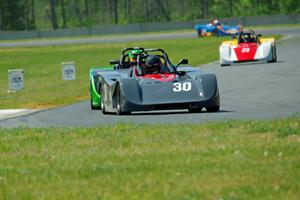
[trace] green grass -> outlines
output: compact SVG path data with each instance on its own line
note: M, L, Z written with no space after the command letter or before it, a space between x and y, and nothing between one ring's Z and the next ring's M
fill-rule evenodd
M93 128L51 128L31 129L27 128L7 129L0 129L0 199L6 200L13 199L106 199L173 199L222 199L226 200L251 199L291 199L299 199L300 193L300 117L292 117L287 119L264 121L238 121L221 122L202 125L127 125L123 124Z
M192 65L197 65L213 61L218 58L218 46L224 38L208 38L198 39L194 38L192 39L186 39L166 40L139 42L132 42L116 44L75 45L45 47L11 48L4 48L0 49L0 108L45 108L64 105L88 99L88 90L89 86L88 73L91 66L107 66L109 60L119 58L122 49L127 47L140 46L151 48L157 47L165 49L168 53L171 60L176 63L182 58L188 58ZM21 68L25 69L25 90L15 93L7 93L8 86L7 69ZM75 61L77 77L76 81L61 81L61 63L66 61Z

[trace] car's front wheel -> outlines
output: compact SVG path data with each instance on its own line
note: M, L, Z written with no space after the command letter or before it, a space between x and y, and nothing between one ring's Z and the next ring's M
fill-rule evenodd
M90 106L92 110L98 110L102 108L98 106L94 106L93 104L93 100L91 98L90 102Z
M220 110L220 106L215 106L211 107L206 107L207 112L218 112Z
M123 115L130 114L130 112L124 112L122 109L122 105L121 107L122 101L122 95L120 87L117 87L116 96L117 106L117 110L116 114L119 115Z
M202 107L200 108L189 108L189 112L192 113L198 113L202 111Z
M267 61L270 63L277 62L277 57L276 46L275 45L271 47L273 48L271 50L272 56L272 60Z
M101 98L101 102L100 106L101 104L101 109L103 114L107 114L109 112L106 112L104 100L104 95L105 95L103 91L103 87L100 88L101 92L101 95L102 93Z

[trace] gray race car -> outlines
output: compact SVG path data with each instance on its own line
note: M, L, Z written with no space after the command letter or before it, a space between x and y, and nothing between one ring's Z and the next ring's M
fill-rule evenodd
M165 51L161 49L147 49L139 48L138 54L135 61L131 63L129 68L120 68L116 67L111 70L94 69L93 73L94 83L101 98L101 109L104 114L111 113L115 113L119 115L126 114L136 111L144 111L174 109L187 109L191 112L200 112L204 106L208 112L218 112L220 108L220 104L219 93L216 76L210 73L205 73L199 69L188 66L182 67L178 65L188 64L188 59L182 59L177 65L173 65L170 61ZM111 61L110 64L118 66L120 60L115 61ZM134 48L126 48L123 52L136 50Z

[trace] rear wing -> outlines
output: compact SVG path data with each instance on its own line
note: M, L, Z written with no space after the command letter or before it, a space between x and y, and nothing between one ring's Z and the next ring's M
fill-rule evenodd
M274 43L275 42L275 38L259 38L259 42L262 43L269 42Z
M233 39L235 40L225 41L223 41L221 45L224 46L222 45L227 46L237 46L238 42L237 43L237 39Z

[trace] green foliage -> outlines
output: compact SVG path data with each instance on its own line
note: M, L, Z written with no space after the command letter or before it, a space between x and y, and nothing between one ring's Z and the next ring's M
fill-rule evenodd
M32 16L32 12L33 12L29 1L27 0L16 0L13 1L9 0L0 0L0 30L15 30L34 29L35 27L34 20Z
M300 126L299 121L297 117L291 117L288 121L284 120L280 122L274 121L264 121L266 122L258 121L253 121L249 122L246 126L249 131L249 133L271 133L269 132L277 133L275 134L279 137L287 137L293 135L300 135Z
M167 125L139 125L121 124L90 128L46 128L32 129L28 128L0 129L0 199L130 199L233 199L298 199L300 192L300 183L299 134L278 138L276 130L268 127L294 127L299 132L300 117L291 117L286 119L255 121L229 121L201 125L191 124ZM266 126L267 132L251 130L252 125L261 127Z
M214 18L240 16L267 15L274 14L300 14L300 0L205 0L135 0L79 0L13 0L0 0L0 30L27 30L32 29L47 30L51 29L57 22L59 28L85 27L101 25L138 23L155 22L172 21L193 20L203 18Z

